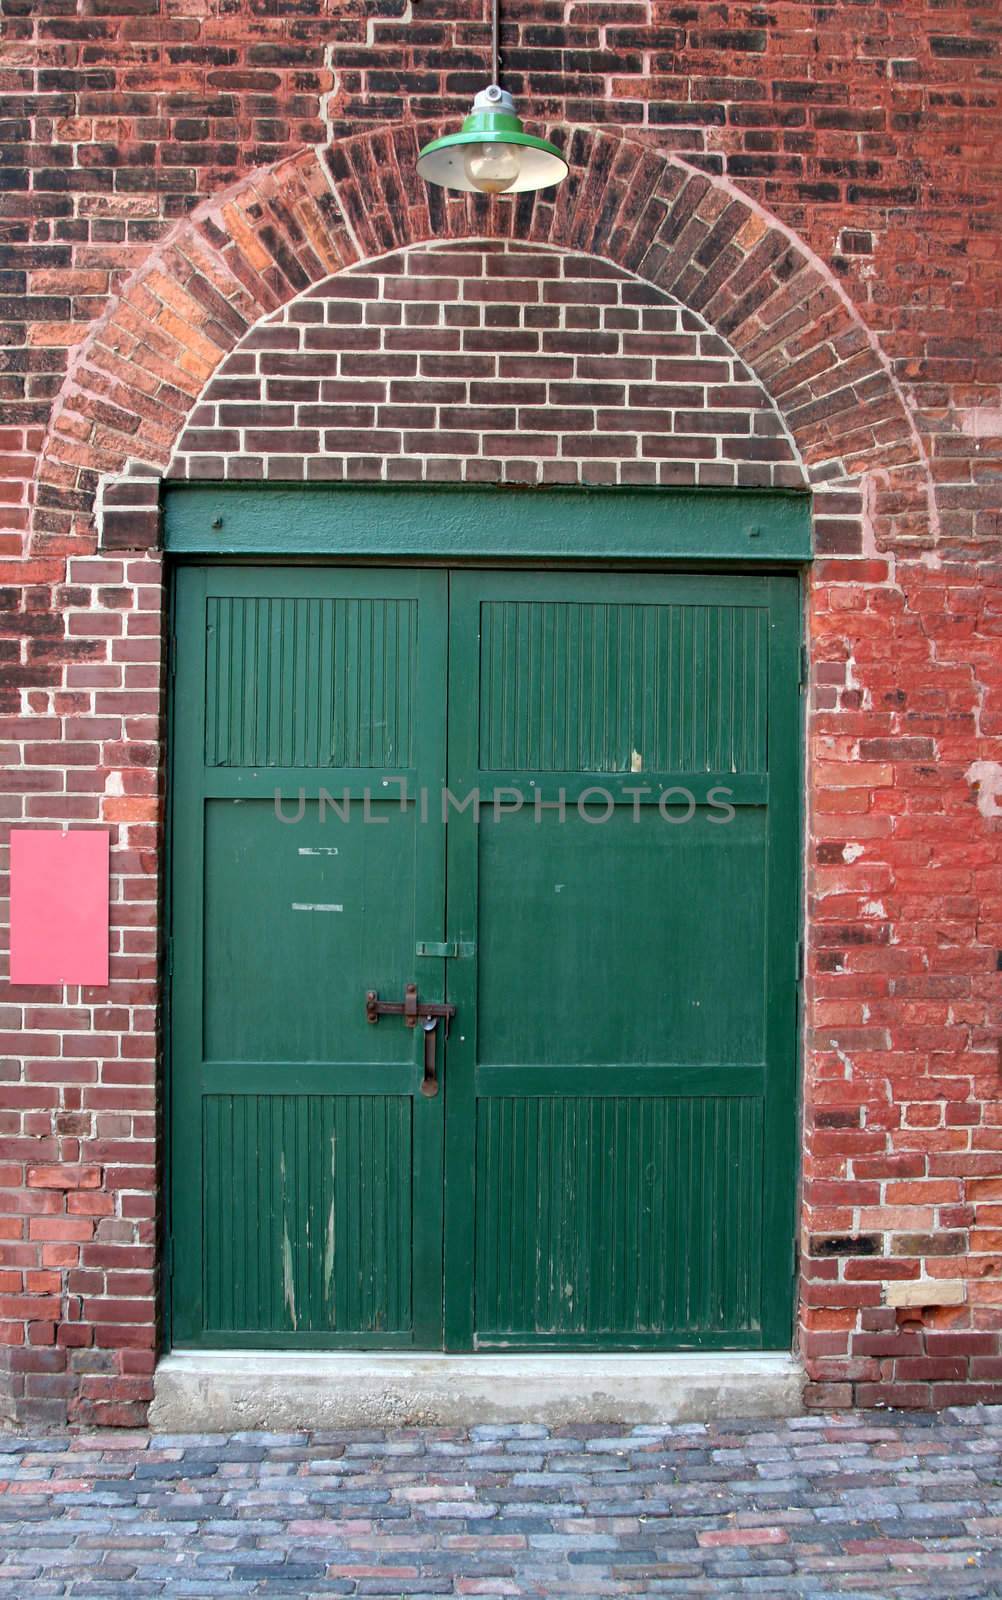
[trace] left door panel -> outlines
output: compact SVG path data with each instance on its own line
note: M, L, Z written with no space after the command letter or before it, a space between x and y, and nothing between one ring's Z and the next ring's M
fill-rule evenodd
M444 1000L444 961L415 957L416 942L444 939L444 839L434 815L422 822L417 797L444 784L447 591L445 574L354 569L191 566L176 572L172 790L171 1176L174 1260L172 1335L175 1345L441 1347L442 1099L421 1096L422 1035L395 1018L366 1022L366 991L399 1000L407 982L418 981L422 999Z

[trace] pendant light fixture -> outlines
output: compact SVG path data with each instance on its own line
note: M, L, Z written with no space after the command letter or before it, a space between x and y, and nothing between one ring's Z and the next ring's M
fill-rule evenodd
M556 185L567 176L568 164L559 149L547 141L524 132L511 95L499 85L498 55L499 51L498 0L491 0L491 84L478 94L460 132L431 141L420 150L416 170L427 181L453 190L478 192L489 195L513 194Z

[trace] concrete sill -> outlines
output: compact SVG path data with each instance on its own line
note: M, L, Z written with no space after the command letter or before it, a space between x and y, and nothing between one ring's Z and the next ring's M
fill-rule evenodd
M467 1426L482 1423L532 1421L555 1425L589 1422L647 1423L707 1421L715 1418L786 1417L801 1414L804 1373L798 1361L788 1353L459 1355L362 1352L261 1352L231 1351L172 1353L157 1364L150 1427L166 1432L419 1425Z

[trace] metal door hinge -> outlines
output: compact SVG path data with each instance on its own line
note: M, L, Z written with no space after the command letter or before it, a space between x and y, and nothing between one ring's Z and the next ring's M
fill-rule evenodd
M800 1266L800 1259L801 1251L799 1238L795 1237L793 1241L792 1254L792 1273L795 1278L799 1274Z
M806 687L809 681L810 671L810 660L808 646L803 643L800 647L800 688Z
M470 959L474 956L476 948L475 943L466 941L417 941L415 948L416 956L430 957Z
M177 669L177 658L178 654L177 643L177 639L175 635L171 635L169 639L168 650L169 675L172 680L176 679Z
M802 939L798 941L796 951L796 980L799 984L804 978L805 966L805 960L804 943Z
M174 1254L172 1234L168 1233L164 1236L163 1259L163 1270L165 1277L169 1280L173 1278L174 1272Z

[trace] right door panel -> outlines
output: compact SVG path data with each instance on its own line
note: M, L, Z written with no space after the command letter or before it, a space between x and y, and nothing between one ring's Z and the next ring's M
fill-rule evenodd
M448 1342L463 1347L665 1348L788 1345L790 1336L795 1114L796 897L798 877L797 584L790 578L465 572L452 577L449 767L452 793L480 792L479 826L470 807L449 821L449 921L453 936L476 944L475 960L450 962L451 996L460 1006L447 1069L446 1320Z

